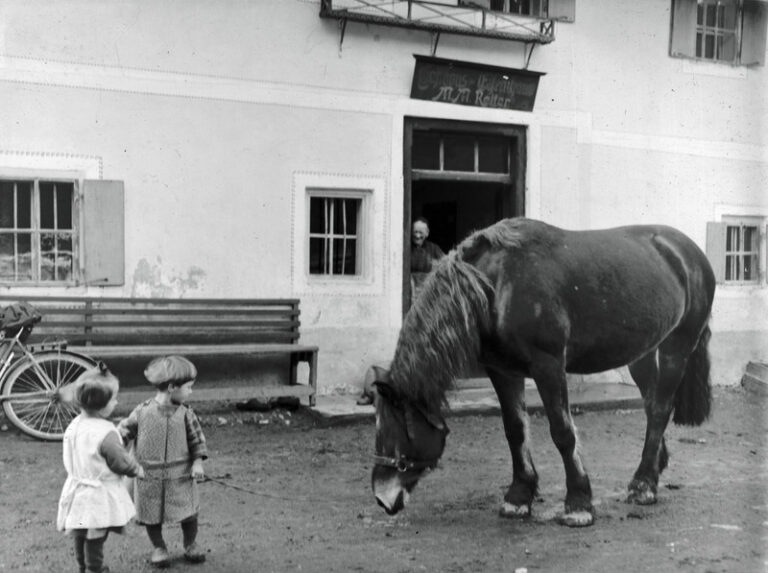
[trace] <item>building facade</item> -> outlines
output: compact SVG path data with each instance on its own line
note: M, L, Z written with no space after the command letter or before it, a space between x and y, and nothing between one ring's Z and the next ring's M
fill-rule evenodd
M764 68L767 2L752 0L487 1L381 2L374 17L355 1L296 0L147 2L7 1L0 5L0 254L0 293L17 294L246 298L295 297L302 300L302 341L320 346L319 392L356 391L368 366L390 360L410 296L408 230L413 217L430 217L433 237L446 250L470 231L506 216L524 215L571 229L591 229L637 223L661 223L680 228L708 252L720 280L713 313L713 380L720 384L737 384L748 360L766 359L768 344L767 228L768 224L768 76ZM476 94L461 102L462 79L429 97L413 95L417 62L432 64L535 74L538 85L524 103Z

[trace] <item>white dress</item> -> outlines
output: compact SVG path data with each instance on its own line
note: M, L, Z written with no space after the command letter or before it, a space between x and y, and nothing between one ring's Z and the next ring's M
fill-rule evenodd
M65 431L63 442L63 462L68 475L61 492L58 511L57 526L58 531L77 529L100 529L125 526L135 514L135 508L121 476L110 470L105 459L99 452L100 445L107 435L113 432L119 435L114 425L110 422L101 418L80 414L71 423Z

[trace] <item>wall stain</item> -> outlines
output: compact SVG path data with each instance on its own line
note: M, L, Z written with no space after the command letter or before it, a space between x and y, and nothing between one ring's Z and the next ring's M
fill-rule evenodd
M138 263L134 271L131 296L138 298L180 298L190 291L200 290L206 275L205 271L199 267L193 266L186 271L186 276L179 275L168 276L164 273L162 259L158 257L155 264L151 264L147 259L142 258Z

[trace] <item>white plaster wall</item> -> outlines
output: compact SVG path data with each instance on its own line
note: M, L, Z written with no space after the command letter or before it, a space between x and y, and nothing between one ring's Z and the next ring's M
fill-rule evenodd
M527 214L570 228L594 228L636 222L662 222L679 227L704 247L706 222L735 210L766 209L768 157L764 135L768 120L768 77L763 68L739 68L695 63L667 57L670 0L597 0L577 3L577 23L556 25L556 42L535 48L529 68L544 72L534 113L493 110L409 100L414 53L429 53L429 33L349 23L341 47L336 21L320 20L318 0L268 0L222 3L199 0L107 2L8 0L0 4L0 100L10 113L0 114L0 174L19 162L126 182L126 285L120 293L198 296L301 296L304 340L321 346L320 391L356 388L368 363L384 363L392 354L400 322L402 255L402 133L404 116L413 116L520 124L528 127ZM296 218L294 182L298 173L375 179L383 207L380 231L385 245L374 261L380 287L362 292L298 289L292 278ZM719 289L712 323L718 333L768 332L767 289ZM525 65L521 44L443 34L437 56L514 67ZM716 360L720 381L736 383L733 364L760 350L726 335L713 338L713 354L737 357L730 362ZM92 287L91 292L117 293Z

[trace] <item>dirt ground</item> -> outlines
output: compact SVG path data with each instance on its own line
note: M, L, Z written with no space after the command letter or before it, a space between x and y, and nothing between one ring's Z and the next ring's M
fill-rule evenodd
M594 491L597 517L594 527L571 530L554 522L565 492L562 464L549 436L546 419L536 414L531 421L535 461L541 480L541 493L531 520L517 521L499 518L497 511L510 477L510 460L499 416L449 416L451 431L441 467L424 479L413 493L410 505L396 517L388 517L375 503L369 486L374 434L373 420L340 427L321 427L304 412L243 413L233 409L200 412L212 456L205 470L218 481L203 482L200 541L209 551L207 563L193 566L181 560L180 529L169 527L165 535L175 559L169 571L230 572L479 572L483 571L596 572L637 571L768 572L768 468L767 464L768 400L745 390L718 388L713 418L699 429L669 427L666 436L672 459L660 485L659 503L644 507L624 503L625 488L639 460L644 434L644 414L635 410L578 413L576 419ZM70 539L54 531L56 504L64 476L58 443L45 443L26 438L11 428L0 432L0 571L76 571ZM148 572L149 543L143 531L133 524L126 535L110 537L105 549L112 572Z

